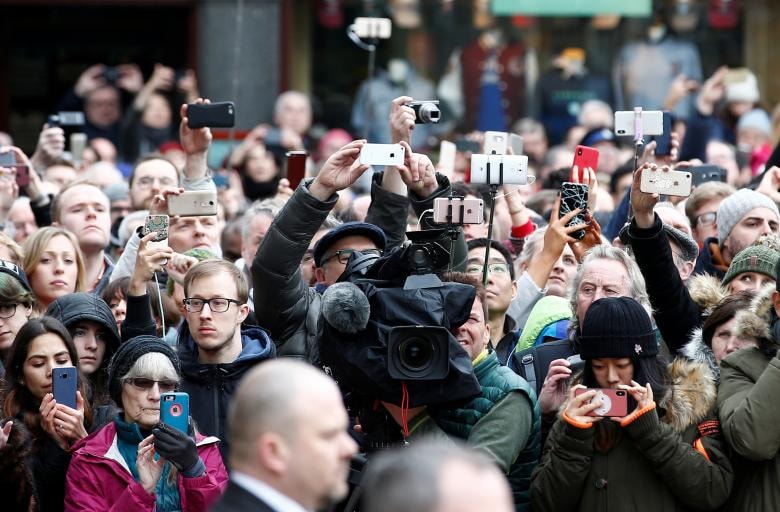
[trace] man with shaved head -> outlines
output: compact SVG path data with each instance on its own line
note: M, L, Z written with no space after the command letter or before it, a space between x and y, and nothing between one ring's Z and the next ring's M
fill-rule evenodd
M358 447L348 433L348 417L337 386L327 375L307 364L291 360L273 360L260 365L247 374L239 386L231 404L228 431L231 442L230 462L231 478L228 488L211 512L235 512L249 510L265 512L302 512L320 509L345 497L348 491L347 478L351 459Z

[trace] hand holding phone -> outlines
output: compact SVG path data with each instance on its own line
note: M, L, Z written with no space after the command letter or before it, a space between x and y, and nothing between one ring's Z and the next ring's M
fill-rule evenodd
M361 150L359 159L361 164L380 166L403 166L405 151L403 146L399 144L378 144L366 143Z
M77 388L77 372L76 367L60 367L52 369L52 388L54 398L58 404L62 404L75 410L77 406L76 394Z
M182 216L213 216L217 215L217 194L216 190L196 190L192 191L186 191L179 194L169 196L167 200L168 206L168 213L171 217L175 215Z
M588 202L588 186L580 183L565 182L562 184L560 205L559 212L559 218L563 217L567 214L577 209L582 210L577 214L567 223L567 227L586 223L586 214ZM578 230L569 234L574 238L580 240L586 235L585 230Z
M600 417L625 417L628 413L628 392L624 390L620 389L601 388L591 389L580 387L575 390L575 396L579 396L590 391L595 391L595 395L585 403L590 404L601 403L598 407L587 413L587 416Z
M192 103L187 105L187 113L188 127L192 129L208 127L233 127L235 123L235 110L233 102L218 102L216 103Z
M145 236L153 232L157 234L152 240L148 241L146 247L150 249L160 248L164 248L168 247L169 217L168 215L149 215L146 219L143 231L144 236Z
M286 162L284 176L289 182L291 190L297 189L301 181L305 178L306 168L306 164L308 153L305 151L290 151L286 153Z
M572 167L576 166L578 169L578 183L584 183L584 175L586 168L591 168L595 173L598 169L598 165L599 153L598 149L586 146L577 145L575 152Z
M640 191L644 193L685 197L691 195L692 183L692 176L690 172L669 170L668 167L663 168L652 167L643 169L640 184Z
M166 392L160 394L160 421L165 424L177 429L181 432L187 434L188 430L189 406L189 395L184 392Z

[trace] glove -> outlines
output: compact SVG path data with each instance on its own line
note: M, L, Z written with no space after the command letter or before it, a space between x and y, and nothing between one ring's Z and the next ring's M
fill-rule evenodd
M155 451L162 457L169 461L186 477L192 477L202 475L205 471L205 466L198 454L194 440L179 430L162 423L153 429L154 443Z

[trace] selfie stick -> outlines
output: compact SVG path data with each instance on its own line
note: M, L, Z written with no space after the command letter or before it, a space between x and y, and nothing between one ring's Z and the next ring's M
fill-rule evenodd
M642 107L634 107L634 138L635 152L633 169L634 167L634 174L638 168L640 156L643 146L643 136L642 113ZM629 188L628 218L627 221L630 222L633 215L630 199L631 188Z
M491 187L491 199L489 220L487 237L488 241L485 248L485 253L483 269L483 286L487 286L488 278L489 257L492 240L493 225L494 219L495 204L498 193L498 188L503 182L503 160L499 165L499 176L498 183L494 183L491 177L491 169L489 159L486 165L486 172L488 181Z
M374 37L370 39L369 45L362 41L358 35L356 34L352 25L347 28L347 34L351 41L360 48L368 52L368 74L366 86L365 104L365 113L366 117L362 137L368 140L368 132L372 124L373 112L370 105L371 97L372 83L375 72L375 68L376 46L378 42L378 38Z

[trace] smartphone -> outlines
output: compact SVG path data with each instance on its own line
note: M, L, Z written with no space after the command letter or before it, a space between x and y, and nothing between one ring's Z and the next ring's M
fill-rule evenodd
M672 150L672 118L669 112L663 111L663 132L661 135L653 136L652 138L656 143L655 154L658 156L667 156L671 154Z
M71 133L69 139L70 144L69 149L74 161L77 162L81 162L83 157L83 153L85 148L87 144L87 134L78 132L76 133Z
M598 164L599 152L597 149L586 146L580 146L578 145L575 150L575 153L572 165L578 167L578 180L581 184L584 180L585 169L589 167L596 172L598 169Z
M373 144L369 143L364 145L360 154L360 163L364 164L380 166L399 166L404 164L404 147L399 144Z
M522 136L510 132L509 137L509 148L510 146L514 155L522 155L523 153L524 142Z
M217 194L216 190L200 190L198 191L186 191L176 196L170 196L168 199L168 213L171 217L175 215L182 216L204 216L217 215Z
M165 424L177 429L186 434L188 433L189 403L189 395L184 392L166 392L160 394L160 421Z
M392 21L388 18L360 17L356 17L352 26L353 31L359 38L382 39L390 39L392 31Z
M152 232L158 233L155 237L147 243L147 248L163 248L168 247L169 217L168 215L149 215L146 219L143 230L144 236Z
M286 162L284 176L290 182L290 186L293 190L297 189L301 181L305 178L306 168L306 164L308 153L305 151L290 151L286 153Z
M656 135L660 135L664 133L663 120L663 111L642 111L640 116L642 133L643 136ZM635 135L635 111L615 111L615 133L619 136L631 136Z
M0 167L8 167L8 168L16 166L16 157L14 153L10 151L4 153L0 153Z
M216 102L218 103L200 104L189 104L187 109L188 127L193 129L207 127L233 127L235 123L235 110L233 102Z
M52 384L53 396L57 403L65 405L76 410L77 371L75 367L71 366L69 367L60 367L52 369Z
M487 155L503 155L507 152L507 148L509 143L507 132L488 131L484 133L483 153Z
M470 198L436 198L434 201L434 212L433 219L435 223L459 225L464 224L480 224L484 223L484 204L482 199Z
M567 226L579 224L583 224L587 221L585 217L588 203L588 186L580 183L564 182L561 189L561 200L559 212L559 218L576 209L581 209L581 212L573 217ZM579 230L571 233L572 238L581 239L585 236L585 230Z
M536 177L528 175L528 157L523 155L477 154L471 155L471 162L469 182L494 185L511 184L526 185L534 182Z
M726 182L727 180L727 171L723 168L716 165L700 165L698 166L694 166L687 169L692 174L692 187L696 187L704 183L711 181Z
M439 167L443 173L451 176L454 171L455 167L456 154L457 150L456 145L449 141L443 140L440 142L439 159Z
M79 111L62 111L57 113L59 114L50 115L47 120L47 124L51 127L59 126L64 127L79 127L85 125L85 117L83 112Z
M591 401L600 401L603 405L587 414L590 416L601 417L625 417L628 413L628 391L604 388L596 388L597 393ZM579 388L575 391L575 395L578 396L591 390L592 389Z
M21 188L27 187L29 185L30 181L29 169L27 165L15 165L16 173L16 181L17 185Z
M480 145L478 141L471 140L463 136L461 136L456 139L455 145L458 152L479 153L480 149Z
M692 176L691 172L685 171L664 171L660 169L643 169L640 185L640 190L645 193L685 197L690 195L692 188Z

